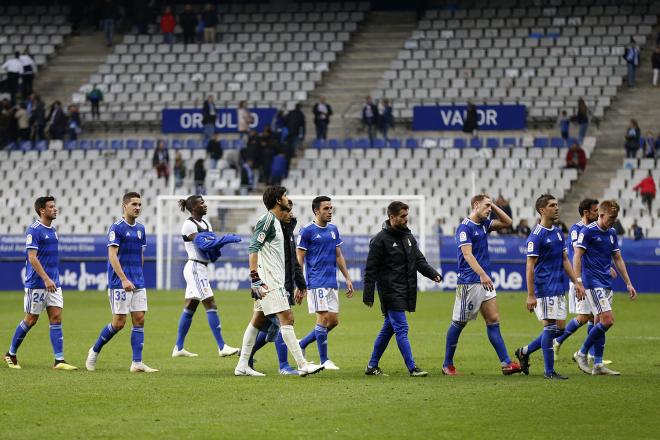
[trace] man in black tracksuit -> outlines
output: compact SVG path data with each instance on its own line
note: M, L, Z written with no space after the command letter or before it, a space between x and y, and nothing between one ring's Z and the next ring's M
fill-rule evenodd
M294 231L298 221L292 213L293 202L289 199L289 211L287 219L281 222L284 241L285 271L285 288L288 293L290 305L299 304L306 295L306 291L307 287L302 268L297 261L296 254L296 245L294 235ZM274 333L278 330L274 326L280 327L277 323L277 318L269 319L275 315L270 315L265 328L262 328L257 337L249 363L252 368L254 354L268 342L272 342ZM281 335L278 331L277 336L274 340L276 348L279 364L280 374L285 375L297 375L298 371L290 366L288 362L288 350Z
M384 318L384 323L376 339L370 361L365 371L365 375L378 375L383 374L378 364L392 336L396 336L397 344L412 377L422 377L428 374L415 365L408 336L408 325L405 312L414 312L416 308L417 292L417 272L436 282L440 282L442 277L427 261L419 249L416 240L407 226L409 207L404 202L395 201L389 205L387 211L389 219L384 223L383 228L371 241L365 271L363 301L368 307L373 307L375 285L378 284L378 293Z

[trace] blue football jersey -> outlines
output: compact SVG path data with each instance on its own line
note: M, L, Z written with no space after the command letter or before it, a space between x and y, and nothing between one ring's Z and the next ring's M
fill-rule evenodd
M313 222L304 226L300 231L298 237L297 248L306 250L305 263L306 278L308 288L338 288L336 273L337 269L336 248L343 243L341 239L337 228L334 224L328 223L326 227L322 227Z
M582 274L583 284L586 289L603 288L610 289L612 284L612 279L610 273L611 262L613 253L619 251L618 240L614 227L603 231L598 225L596 221L580 229L576 246L586 250L582 258Z
M145 288L142 259L143 250L146 246L146 235L144 226L137 222L133 225L129 225L123 218L110 226L108 233L108 247L113 246L119 246L118 256L121 267L129 281L131 281L137 289ZM110 262L108 262L108 286L112 289L122 289L121 281L111 266Z
M569 231L569 240L567 244L568 257L572 266L573 262L573 258L575 253L574 247L577 242L578 237L581 229L586 225L580 220L572 226Z
M537 257L536 264L534 270L534 291L537 298L557 296L564 294L564 282L563 257L566 247L563 235L560 229L554 226L550 229L546 228L539 224L534 229L527 239L527 257Z
M57 287L60 287L59 270L58 236L54 227L48 227L36 220L26 231L26 253L31 249L37 249L37 257L48 277L55 283ZM38 275L28 260L26 254L26 264L25 287L32 289L45 289L45 282Z
M480 283L480 279L465 260L460 247L467 245L472 245L472 253L479 264L487 274L490 274L490 262L487 237L492 220L488 219L479 224L474 222L468 218L465 218L457 229L455 237L457 245L458 267L458 277L457 284L471 284Z

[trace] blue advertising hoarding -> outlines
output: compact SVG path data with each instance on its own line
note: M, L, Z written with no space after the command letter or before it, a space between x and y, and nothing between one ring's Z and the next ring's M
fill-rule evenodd
M413 130L418 131L460 131L463 127L467 106L463 105L452 105L450 106L414 106L413 111ZM478 130L520 130L526 128L526 107L522 105L484 105L477 106Z
M162 133L201 133L203 129L202 118L202 111L198 109L186 108L188 109L163 109L161 116L161 127ZM237 109L217 108L217 117L215 125L215 132L222 133L234 133L238 132L238 120ZM250 110L253 118L253 122L250 128L260 132L270 125L277 111L277 108L254 108Z

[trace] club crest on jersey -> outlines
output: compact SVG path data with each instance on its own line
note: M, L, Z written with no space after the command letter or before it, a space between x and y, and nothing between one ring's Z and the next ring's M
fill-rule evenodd
M138 229L137 234L138 239L141 239L142 237L142 232L139 230Z
M115 235L115 231L110 231L109 236L109 241L115 241L116 236Z
M33 239L31 234L28 234L26 238L26 245L28 245L32 244Z

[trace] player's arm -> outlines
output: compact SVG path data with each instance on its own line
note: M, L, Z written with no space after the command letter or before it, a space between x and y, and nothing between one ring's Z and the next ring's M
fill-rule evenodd
M277 221L272 213L269 214L260 219L256 226L252 235L248 249L248 258L250 273L251 287L251 291L253 298L260 299L266 296L269 287L261 280L258 271L258 253L266 241L271 240L275 233L274 221Z
M307 287L305 278L303 272L302 267L296 259L295 263L294 274L294 281L297 288L295 295L295 300L297 304L300 304L306 294Z
M347 285L346 297L350 298L353 296L354 290L351 278L347 268L346 262L342 252L340 246L336 246L336 257L337 265L340 271L344 277Z
M573 270L575 274L578 274L575 279L576 293L576 298L579 300L583 300L585 297L585 293L583 284L582 279L580 275L582 272L582 257L587 249L579 246L575 246L575 251L573 261ZM580 289L577 289L579 285Z
M534 288L534 271L538 260L538 256L527 256L526 263L526 272L527 294L526 304L528 311L532 312L536 306L537 302L535 295Z
M578 278L568 257L567 251L564 249L563 256L563 268L565 272L569 278L571 282L575 285L576 291L579 289L583 289L581 282L578 286L577 278Z
M490 224L489 230L493 231L497 231L506 228L511 227L513 222L511 218L499 207L493 203L492 206L492 210L497 217L497 219L493 219Z
M373 307L374 300L375 286L378 274L381 269L382 262L384 261L384 252L382 243L378 235L371 240L365 270L363 292L363 303L369 307Z
M625 263L623 259L620 251L615 251L612 257L617 270L626 284L627 289L629 293L631 300L635 300L637 296L637 293L629 277Z
M465 260L472 269L480 278L480 282L484 288L488 291L494 290L494 286L492 281L488 274L484 270L480 265L474 256L472 252L472 244L467 244L460 247L462 253Z
M296 250L296 255L297 263L301 268L304 267L304 263L306 255L307 250L299 247Z
M109 245L108 248L108 256L111 266L121 281L123 290L130 292L136 289L133 284L126 276L121 266L118 256L119 246L115 245Z
M55 292L57 289L56 285L52 279L48 275L45 271L43 267L37 257L37 249L28 249L28 260L33 268L40 278L44 281L45 287L48 292Z

